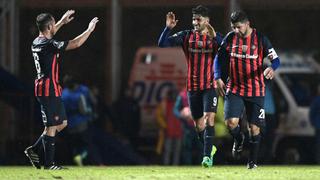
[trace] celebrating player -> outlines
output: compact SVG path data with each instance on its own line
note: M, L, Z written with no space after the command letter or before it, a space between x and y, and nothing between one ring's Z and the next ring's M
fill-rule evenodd
M97 17L93 18L84 32L72 40L66 41L57 41L52 38L56 33L64 24L68 24L73 18L74 10L68 10L57 23L52 15L48 13L39 14L36 19L36 23L39 31L39 35L33 42L31 48L36 69L35 90L35 95L41 106L41 111L43 122L45 127L43 133L35 143L35 144L29 147L25 150L25 154L29 158L32 165L39 169L41 168L38 152L42 141L44 152L44 169L55 170L59 170L63 168L55 164L54 160L55 146L55 137L57 133L64 129L67 125L67 120L64 107L61 98L61 87L59 83L59 75L60 69L59 64L60 62L59 55L66 50L71 50L80 47L94 30L98 19Z
M248 163L248 169L252 169L257 167L257 159L261 137L260 132L260 128L264 123L265 118L264 105L265 88L264 75L266 79L273 79L275 70L279 67L280 61L268 38L255 29L250 27L250 22L244 12L238 11L231 14L231 26L233 31L227 34L222 43L214 62L214 76L217 83L217 90L219 95L224 96L225 94L225 107L224 107L226 123L230 132L234 139L234 143L232 151L233 156L237 156L242 151L244 139L244 135L240 130L239 123L239 119L245 107L250 129L251 138L250 143L250 153ZM271 61L272 65L264 70L263 67L263 60L266 56ZM225 74L228 74L228 79L226 87L223 80Z
M194 29L181 31L173 35L169 36L170 31L176 26L178 21L173 12L169 12L166 16L166 26L159 39L158 44L161 47L181 46L185 54L188 67L187 82L188 99L191 113L196 125L196 129L198 132L200 141L203 142L204 146L202 166L207 167L212 167L212 159L217 147L213 146L214 126L214 119L217 108L218 100L215 90L216 84L212 76L213 72L213 62L218 46L222 40L221 35L215 32L214 28L209 24L209 13L207 8L201 5L200 5L192 9L192 22Z

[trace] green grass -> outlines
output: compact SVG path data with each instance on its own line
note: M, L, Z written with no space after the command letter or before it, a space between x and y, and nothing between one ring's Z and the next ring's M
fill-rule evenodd
M124 166L86 167L67 167L70 169L59 171L37 170L31 167L4 166L0 167L0 179L20 179L18 180L31 179L33 180L38 179L80 179L78 180L87 179L108 179L112 180L117 179L147 179L145 180L158 179L172 180L181 179L185 180L192 179L224 179L222 180L231 179L282 179L286 180L291 179L301 180L302 179L308 179L313 180L320 179L320 166L260 166L256 169L248 171L244 165L242 166L216 166L212 168L205 169L200 167L190 166L183 166L179 167L173 166L172 167L166 166Z

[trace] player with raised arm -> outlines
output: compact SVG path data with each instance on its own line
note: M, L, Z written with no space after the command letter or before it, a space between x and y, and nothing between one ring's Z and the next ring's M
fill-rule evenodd
M231 26L233 31L227 34L222 43L214 62L214 77L217 82L217 90L218 94L225 97L225 103L224 107L226 123L230 132L233 137L234 141L232 152L232 156L237 156L242 150L245 136L240 130L239 119L244 109L245 109L249 124L250 130L250 152L247 166L249 170L257 167L257 160L261 136L260 131L261 126L264 125L265 118L264 105L265 87L264 78L271 79L274 77L274 71L280 66L280 61L275 51L267 37L263 35L258 31L250 26L250 22L244 12L240 11L236 11L231 14ZM266 56L271 62L271 66L263 70L263 60ZM228 79L226 86L225 83L226 79Z
M176 26L178 21L173 12L169 12L166 16L166 26L159 39L158 44L161 47L181 46L184 52L186 59L188 68L187 81L188 100L192 116L195 121L196 129L199 135L199 139L204 146L202 166L207 167L211 167L212 165L213 155L215 154L216 148L213 144L214 128L214 120L218 102L218 98L215 90L216 84L212 76L213 72L213 61L219 45L222 40L222 36L218 33L215 32L214 28L210 25L209 20L210 20L208 8L200 5L192 9L192 19L193 29L181 31L173 35L169 35L172 29Z
M39 169L41 168L40 159L38 152L42 144L44 152L44 169L55 170L59 170L63 168L55 164L54 158L55 150L55 137L57 133L64 129L67 125L67 118L65 112L64 106L61 99L61 95L62 89L59 82L60 64L61 59L59 59L60 54L67 50L75 49L81 46L87 39L94 30L98 19L97 17L93 18L84 32L73 39L68 41L58 41L52 38L62 26L73 20L72 15L76 12L73 10L68 10L57 23L52 15L48 13L39 14L36 19L36 23L39 31L39 36L33 40L31 48L36 69L35 89L35 95L41 106L42 119L45 127L43 132L37 141L31 146L24 151L26 155L29 159L32 165Z

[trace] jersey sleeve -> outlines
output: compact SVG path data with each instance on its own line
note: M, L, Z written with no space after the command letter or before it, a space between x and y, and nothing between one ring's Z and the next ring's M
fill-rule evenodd
M52 39L51 42L51 47L55 53L60 53L64 51L65 51L65 50L67 46L69 41L59 41Z
M161 47L166 47L179 46L183 46L184 40L188 32L187 30L178 32L170 36L170 32L169 28L166 27L161 34L158 42L158 46Z
M271 60L270 61L274 60L274 59L278 58L278 56L276 52L272 46L271 41L270 43L269 39L265 36L262 37L263 49L263 55L264 59L265 57L269 57L267 58Z
M224 81L226 81L228 74L228 55L227 48L229 36L228 34L222 41L214 60L214 79L216 79L216 80L221 78Z
M223 40L223 35L221 33L217 32L216 35L216 37L215 38L218 45L219 46L220 46Z

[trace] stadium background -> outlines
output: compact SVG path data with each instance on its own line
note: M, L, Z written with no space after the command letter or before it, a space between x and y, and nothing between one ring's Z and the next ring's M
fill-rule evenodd
M263 1L253 0L231 1L219 0L212 1L208 0L199 1L185 0L170 1L166 0L72 0L67 1L59 0L1 0L0 13L0 38L1 44L0 75L0 164L27 164L22 152L25 147L37 137L42 128L40 121L35 110L32 94L33 89L34 67L33 61L30 51L30 45L32 41L38 34L34 20L37 14L44 12L50 12L58 19L68 9L76 9L75 19L71 23L60 30L56 37L58 39L69 39L74 37L86 28L90 19L97 15L100 20L94 33L82 48L63 55L63 73L67 72L76 76L89 85L97 85L101 90L103 100L110 105L126 86L136 50L143 46L156 46L158 37L165 25L165 14L169 11L174 11L179 21L176 31L191 27L191 8L198 4L207 5L211 11L211 20L216 30L224 34L229 30L228 16L233 6L240 7L247 12L251 20L252 25L268 36L276 49L295 51L310 51L315 52L319 51L319 41L320 37L318 20L320 12L320 2L316 0L305 1L301 0L285 0L279 1L275 0Z

